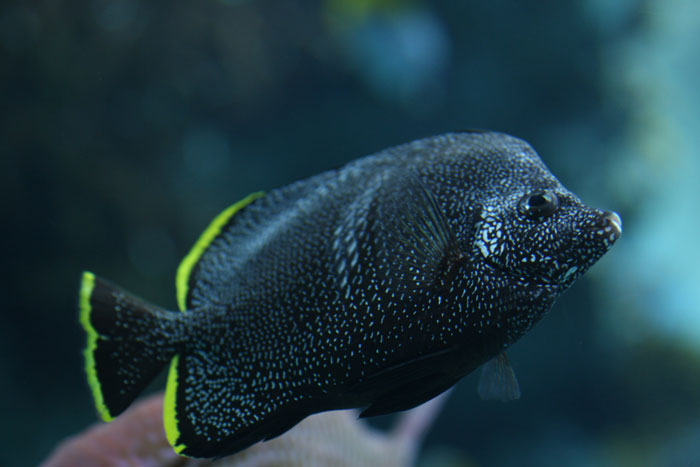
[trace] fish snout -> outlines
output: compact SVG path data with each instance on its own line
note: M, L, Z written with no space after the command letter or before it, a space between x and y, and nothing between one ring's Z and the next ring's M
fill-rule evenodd
M612 245L617 239L619 239L622 233L622 221L620 217L616 212L610 211L602 211L598 221L597 221L593 227L597 234L601 236L605 240L608 245Z
M605 217L611 224L618 237L621 236L622 230L622 221L619 215L615 212L608 212Z

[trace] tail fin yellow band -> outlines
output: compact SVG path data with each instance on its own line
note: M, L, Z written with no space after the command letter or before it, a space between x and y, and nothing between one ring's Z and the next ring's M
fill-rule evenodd
M95 352L99 335L92 325L90 319L92 308L90 300L95 286L95 277L93 273L85 271L82 276L80 291L79 307L80 309L80 322L87 335L87 342L86 347L83 352L85 364L85 371L90 389L92 393L96 408L101 418L107 422L111 421L113 417L105 403L100 382L97 375L95 356Z
M83 272L79 296L80 322L87 335L87 343L84 351L85 371L97 411L104 421L110 421L124 411L171 359L176 352L176 344L170 342L181 342L183 338L180 324L169 316L169 312L148 303L89 272ZM182 317L179 313L172 316Z

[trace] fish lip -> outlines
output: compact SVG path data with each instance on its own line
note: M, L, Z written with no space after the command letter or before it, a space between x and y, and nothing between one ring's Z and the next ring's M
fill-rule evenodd
M612 211L606 211L603 217L604 220L607 221L613 232L619 238L622 233L622 221L620 217L616 212Z
M621 237L622 231L622 221L619 215L613 211L600 211L599 217L594 221L589 229L602 238L607 248L609 248Z

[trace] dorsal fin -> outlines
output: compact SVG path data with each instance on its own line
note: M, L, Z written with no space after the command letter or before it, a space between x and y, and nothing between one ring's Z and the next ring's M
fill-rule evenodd
M177 288L178 304L181 309L195 309L212 304L230 304L239 287L252 276L248 264L260 251L272 236L283 233L279 227L284 225L291 216L303 214L305 206L304 201L315 191L321 190L334 173L329 172L265 193L254 193L228 208L215 218L180 265L177 276Z
M182 311L187 310L187 299L190 286L190 281L193 269L212 242L232 220L235 215L245 207L257 199L263 196L265 192L256 192L247 196L241 200L227 208L218 215L213 220L200 236L190 251L181 262L178 268L176 278L176 290L178 307Z

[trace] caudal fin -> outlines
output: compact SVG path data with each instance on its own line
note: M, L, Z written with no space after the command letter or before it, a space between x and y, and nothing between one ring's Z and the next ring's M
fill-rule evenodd
M178 313L172 313L145 302L123 290L89 272L83 272L79 301L80 321L87 334L87 344L84 350L85 370L97 410L103 420L109 421L126 409L129 405L171 359L175 353Z

